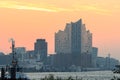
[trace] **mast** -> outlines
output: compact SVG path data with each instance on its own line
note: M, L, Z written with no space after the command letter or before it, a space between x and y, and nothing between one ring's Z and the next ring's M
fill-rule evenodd
M15 41L12 39L11 38L12 44L12 55L13 59L12 57L12 63L15 59L15 50L14 49L15 45Z

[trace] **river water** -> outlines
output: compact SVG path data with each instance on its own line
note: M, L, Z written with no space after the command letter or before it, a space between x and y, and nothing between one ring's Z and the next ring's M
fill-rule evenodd
M40 80L42 78L49 77L47 76L54 75L54 78L60 77L64 79L66 79L71 76L71 77L75 79L90 80L111 80L114 76L119 77L120 77L120 74L113 74L113 72L111 71L93 71L89 72L46 72L32 73L24 73L31 79Z

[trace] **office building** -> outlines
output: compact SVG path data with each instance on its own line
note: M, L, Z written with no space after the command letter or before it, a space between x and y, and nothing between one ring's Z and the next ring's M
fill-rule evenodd
M98 52L98 48L94 47L92 49L92 63L94 68L98 67L96 65L96 64Z
M26 57L26 48L24 47L16 47L15 50L18 61L24 61L24 60Z
M37 39L34 45L34 51L37 59L39 54L40 57L40 61L41 61L45 62L47 58L47 41L46 43L45 39Z

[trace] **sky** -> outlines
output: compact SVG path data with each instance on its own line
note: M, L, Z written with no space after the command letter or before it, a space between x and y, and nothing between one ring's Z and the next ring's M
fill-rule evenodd
M13 38L16 42L16 47L20 47L22 46L27 48L27 50L33 50L34 48L34 42L35 42L37 38L45 38L48 43L48 53L54 53L54 34L59 30L64 30L66 23L73 22L75 22L81 18L86 25L87 29L89 29L93 34L93 45L94 47L98 47L99 49L98 55L106 57L110 53L112 57L116 58L120 60L120 52L119 54L120 46L120 18L120 0L0 0L0 51L5 53L7 54L12 51L10 49L11 44L8 39Z

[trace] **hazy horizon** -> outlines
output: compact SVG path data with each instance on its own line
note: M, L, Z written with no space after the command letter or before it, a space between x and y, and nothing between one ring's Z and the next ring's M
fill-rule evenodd
M12 50L10 50L11 43L7 42L10 38L14 38L16 42L16 47L26 47L28 51L29 50L33 50L34 48L34 42L35 42L37 38L45 38L48 43L48 53L54 53L54 33L58 31L59 30L64 30L66 23L75 22L81 18L86 26L87 30L90 30L93 35L93 45L94 47L98 47L99 51L98 55L101 56L105 56L105 57L110 53L112 57L116 58L120 60L119 48L120 42L120 37L119 33L120 29L120 4L119 6L120 2L119 0L110 0L112 1L106 0L107 1L95 0L90 1L88 0L66 0L66 2L63 0L55 1L57 0L48 1L50 0L34 0L36 1L31 0L27 1L28 0L0 0L0 28L1 26L0 35L0 52L8 53Z

